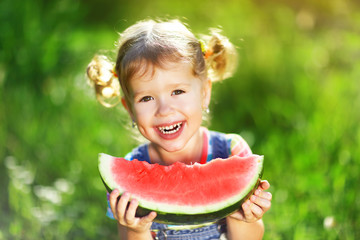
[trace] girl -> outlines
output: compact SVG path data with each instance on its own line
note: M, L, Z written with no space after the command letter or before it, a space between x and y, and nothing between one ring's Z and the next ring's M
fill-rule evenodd
M252 153L247 143L238 135L214 132L201 127L203 116L208 110L211 94L212 81L220 80L229 77L233 73L236 60L236 55L233 45L217 31L213 30L210 37L203 37L207 44L198 40L179 20L163 21L148 20L139 22L125 30L120 36L118 52L115 67L105 56L96 56L89 65L87 71L90 80L95 89L98 100L106 106L113 106L120 100L139 131L149 142L136 148L124 158L130 160L137 159L154 163L169 165L177 161L189 164L196 162L204 163L218 157L226 158L232 155L246 156ZM119 198L119 190L114 190L108 196L109 208L108 215L117 220L121 239L223 239L261 239L264 232L262 215L271 208L271 193L263 191L271 187L267 181L261 181L258 188L248 201L243 204L239 210L221 221L195 226L173 226L156 223L156 213L152 212L143 218L134 217L139 202L131 197L131 193L125 193ZM120 87L123 94L120 96Z

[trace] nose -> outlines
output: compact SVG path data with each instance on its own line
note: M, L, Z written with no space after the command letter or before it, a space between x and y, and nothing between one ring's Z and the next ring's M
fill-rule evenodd
M157 114L159 116L167 116L173 113L173 109L171 105L171 101L169 101L169 99L164 98L160 98L158 99Z

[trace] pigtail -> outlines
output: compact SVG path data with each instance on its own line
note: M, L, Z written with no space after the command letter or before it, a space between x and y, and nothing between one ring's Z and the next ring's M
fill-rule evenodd
M237 63L237 53L232 43L225 37L221 35L219 29L211 29L211 36L203 36L206 43L204 47L204 56L206 64L208 71L208 75L212 81L217 81L225 79L231 77L235 71Z
M114 71L114 66L108 58L102 55L96 55L89 64L87 68L87 75L89 80L89 84L94 87L97 100L105 107L113 107L117 105L121 100L120 91L120 85L118 80L117 75Z

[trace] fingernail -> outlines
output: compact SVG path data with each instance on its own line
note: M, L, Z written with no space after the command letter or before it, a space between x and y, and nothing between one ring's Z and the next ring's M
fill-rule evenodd
M261 191L260 190L256 190L255 193L255 195L260 195Z
M252 201L255 201L256 200L256 196L254 195L252 195L251 198Z

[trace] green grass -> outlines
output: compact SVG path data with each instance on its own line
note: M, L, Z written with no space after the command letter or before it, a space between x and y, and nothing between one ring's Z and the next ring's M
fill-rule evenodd
M273 197L272 208L264 217L266 228L265 239L360 239L360 194L358 190L360 175L360 60L360 24L359 5L349 1L286 2L282 1L222 1L218 2L170 1L161 0L130 3L104 1L101 5L96 1L50 1L31 0L21 4L8 0L0 3L0 157L1 198L0 239L116 239L116 224L105 217L106 200L105 191L97 172L97 155L100 151L121 157L137 144L129 130L131 123L122 108L106 109L96 102L93 92L86 84L85 69L92 56L100 50L111 51L119 31L140 19L157 16L185 17L191 28L198 33L205 33L209 27L222 26L225 34L237 45L240 56L239 67L235 77L213 86L210 128L219 131L240 133L251 145L254 152L265 156L264 178L269 180ZM328 219L334 219L334 224L323 225Z

